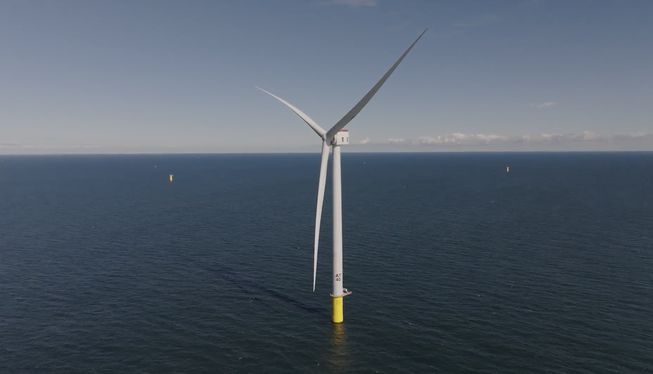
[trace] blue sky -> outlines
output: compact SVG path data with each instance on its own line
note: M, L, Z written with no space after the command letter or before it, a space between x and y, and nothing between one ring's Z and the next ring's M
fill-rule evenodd
M235 1L37 1L7 0L0 2L0 153L264 152L319 152L319 141L315 134L286 108L253 87L262 86L295 104L328 129L364 94L426 26L429 31L377 95L349 126L354 151L398 150L417 151L494 150L653 150L653 1L537 1L301 0Z

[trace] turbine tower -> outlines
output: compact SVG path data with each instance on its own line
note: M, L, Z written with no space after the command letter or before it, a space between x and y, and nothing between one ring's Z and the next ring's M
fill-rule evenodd
M342 228L342 201L341 178L341 145L349 144L349 133L344 128L368 103L427 30L426 28L362 99L332 127L327 132L301 110L285 100L259 87L260 90L273 97L286 106L304 121L322 140L321 161L318 185L317 202L314 237L313 278L313 293L315 290L321 217L325 190L329 152L333 153L332 171L333 213L333 262L332 319L332 323L340 323L344 322L343 309L343 298L352 293L343 287L343 251Z

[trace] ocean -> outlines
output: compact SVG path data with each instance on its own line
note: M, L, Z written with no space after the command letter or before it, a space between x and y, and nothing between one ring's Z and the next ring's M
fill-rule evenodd
M371 154L349 153L343 150L344 285L354 293L345 299L345 324L330 324L331 250L330 185L327 189L316 293L312 292L312 247L319 154L59 156L0 156L0 373L227 373L231 372L528 373L653 373L653 153L457 153Z

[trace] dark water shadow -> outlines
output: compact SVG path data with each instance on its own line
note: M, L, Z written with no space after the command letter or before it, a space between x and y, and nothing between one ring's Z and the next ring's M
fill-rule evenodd
M233 284L241 290L245 294L256 300L260 300L256 295L264 294L278 300L286 303L304 311L309 313L324 314L324 309L307 305L299 300L292 297L285 293L267 287L251 279L244 277L240 273L225 265L214 263L212 267L207 270L217 273L221 278Z

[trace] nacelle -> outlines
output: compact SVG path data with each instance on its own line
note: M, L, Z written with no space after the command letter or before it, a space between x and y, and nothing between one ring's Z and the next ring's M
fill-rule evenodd
M348 130L340 130L339 132L335 134L334 139L333 137L332 145L348 145L349 143L349 134Z

